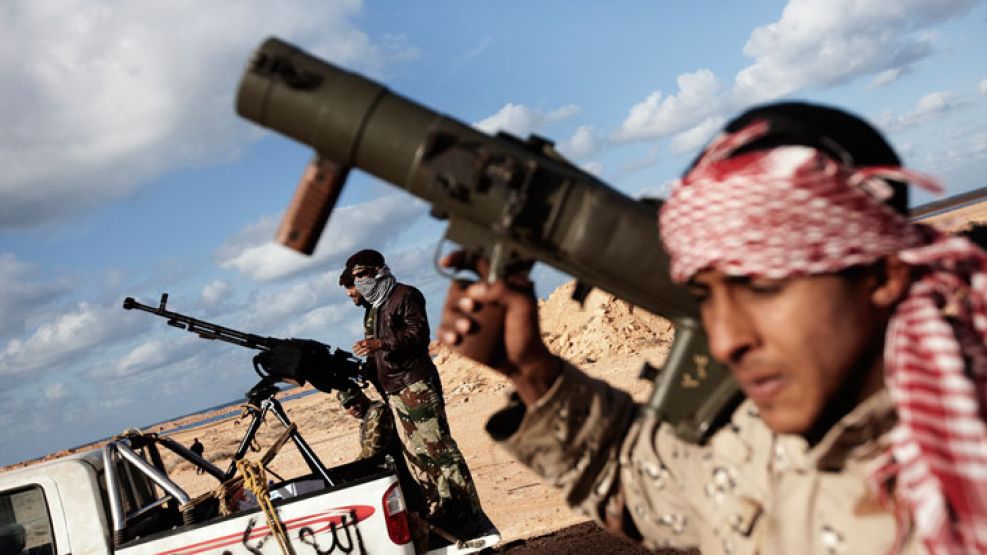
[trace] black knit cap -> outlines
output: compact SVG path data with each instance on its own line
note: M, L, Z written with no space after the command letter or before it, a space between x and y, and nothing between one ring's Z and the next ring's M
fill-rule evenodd
M385 260L383 255L378 251L370 249L364 249L350 256L346 263L346 268L351 269L357 265L366 266L381 267L385 265Z
M802 145L812 147L826 153L834 159L852 167L861 167L877 165L900 165L900 159L882 134L860 117L836 108L802 102L780 102L753 107L732 120L723 128L727 132L735 132L758 120L766 120L771 128L766 135L737 150L732 156L754 151L763 150L785 145ZM886 203L905 215L908 211L908 190L906 184L890 181L894 194ZM689 167L690 171L698 160L698 156Z

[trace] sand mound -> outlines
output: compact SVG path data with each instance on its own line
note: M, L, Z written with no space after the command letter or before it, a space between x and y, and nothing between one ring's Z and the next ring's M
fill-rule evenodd
M601 291L594 290L582 306L571 298L576 283L572 281L559 287L546 299L538 302L543 339L551 351L578 365L590 365L601 360L652 353L663 356L671 343L674 331L671 322ZM443 345L433 341L430 351L442 377L446 395L465 395L481 391L503 389L507 383L505 379L491 372L483 366L455 354Z
M657 347L667 349L672 340L674 330L670 321L643 310L602 291L596 290L590 293L582 307L570 297L576 285L573 280L558 288L545 300L539 303L543 338L551 350L575 364L592 363L605 358L626 355Z

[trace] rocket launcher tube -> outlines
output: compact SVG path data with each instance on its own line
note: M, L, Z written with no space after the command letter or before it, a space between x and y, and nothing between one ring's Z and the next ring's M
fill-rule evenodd
M708 357L694 299L669 279L669 260L660 242L655 206L628 197L560 157L549 141L533 135L525 141L504 133L491 136L394 93L382 85L314 57L279 39L269 38L255 51L240 82L236 111L245 118L312 147L318 155L344 168L357 167L430 203L433 215L450 220L447 237L473 253L492 260L491 275L504 275L516 261L539 260L646 310L687 324L690 356L678 358L684 362L659 374L657 381L676 382L684 375L703 377L698 387L703 399L733 399L736 386L725 370ZM649 406L670 420L682 422L682 437L699 439L711 428L707 416L717 407L678 406L659 399ZM695 381L684 380L674 387L687 387ZM669 399L668 388L657 387ZM700 372L694 360L704 361Z
M671 317L697 315L694 301L666 278L669 263L659 241L655 208L622 194L557 155L548 142L534 136L526 142L505 134L490 136L389 91L381 85L316 58L278 39L270 38L255 53L241 81L236 105L239 115L312 147L319 155L344 167L355 166L432 204L435 212L450 218L454 235L459 224L473 229L461 232L470 239L478 229L490 239L500 239L520 254L537 259L655 313Z

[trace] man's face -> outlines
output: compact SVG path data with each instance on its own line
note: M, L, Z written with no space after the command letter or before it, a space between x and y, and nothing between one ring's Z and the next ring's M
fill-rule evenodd
M351 299L355 306L361 306L362 297L358 291L356 290L355 286L351 286L346 288L346 292L347 296Z
M877 310L870 302L870 294L866 279L853 280L834 274L775 280L729 277L716 270L698 273L689 286L700 301L702 320L707 331L712 355L728 366L746 394L758 407L762 418L772 430L782 433L807 433L851 372L874 372L873 343L882 326Z

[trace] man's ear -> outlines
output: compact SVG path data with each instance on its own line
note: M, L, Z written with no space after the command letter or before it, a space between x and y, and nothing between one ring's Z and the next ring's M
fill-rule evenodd
M900 301L906 294L911 284L911 267L895 255L888 255L884 261L881 279L871 294L871 300L878 308L888 308Z

